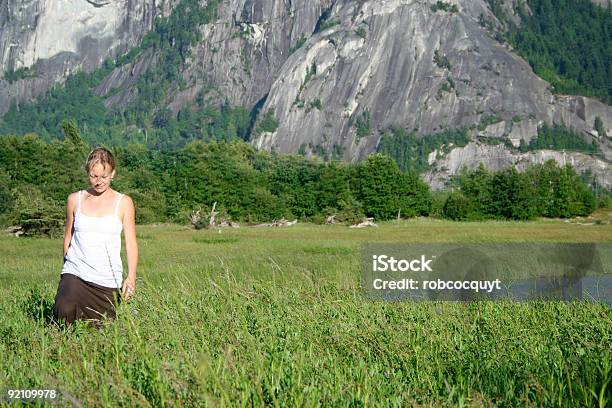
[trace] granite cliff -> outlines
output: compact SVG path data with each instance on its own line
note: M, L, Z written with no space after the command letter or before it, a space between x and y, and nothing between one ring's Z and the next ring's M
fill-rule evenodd
M143 36L151 27L156 13L164 10L156 8L155 0L138 1L134 0L117 1L109 0L5 0L0 3L0 72L20 71L24 74L16 81L0 80L0 114L4 114L12 101L26 101L36 97L64 79L71 73L81 70L90 71L100 66L106 58L119 55L139 43Z
M457 1L458 12L432 11L428 2L405 0L392 0L377 2L337 2L332 9L332 18L339 23L311 37L305 46L289 58L272 86L263 111L272 111L280 124L275 132L260 135L255 141L258 147L286 152L297 151L301 144L321 145L330 148L337 143L346 148L346 158L360 158L375 149L381 131L395 125L426 134L448 127L470 126L481 122L488 115L497 115L502 120L487 127L483 133L493 137L530 140L536 133L540 121L561 123L580 131L591 132L595 117L600 116L609 128L611 110L609 106L586 97L553 95L546 82L537 77L526 62L490 37L478 23L480 14L495 20L483 1ZM356 119L368 115L371 132L365 137L357 138ZM315 100L320 101L321 108L311 109ZM307 75L315 66L315 75Z

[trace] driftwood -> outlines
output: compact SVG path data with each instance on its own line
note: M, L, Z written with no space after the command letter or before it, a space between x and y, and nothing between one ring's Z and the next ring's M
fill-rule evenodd
M336 224L336 219L335 221L336 214L332 215L331 215L326 218L325 224L328 225Z
M192 225L197 226L201 219L200 211L202 210L198 209L197 211L193 210L192 211L189 217L190 221Z
M234 228L239 228L240 226L238 223L228 219L220 218L216 218L220 211L216 211L216 206L217 202L215 202L212 207L212 208L208 217L208 223L206 223L206 217L203 218L201 214L201 209L193 210L189 218L192 225L196 227L196 229L209 228L208 229L229 227Z
M24 234L25 232L22 226L9 226L6 230L6 232L17 237L18 237Z
M209 228L211 227L215 227L215 216L219 213L215 211L215 210L217 202L214 202L213 207L212 207L209 219Z
M219 228L224 227L239 228L240 226L238 223L230 220L223 220L223 221L211 227Z
M273 220L272 223L267 223L254 225L254 227L288 227L297 224L297 218L293 221L289 221L284 218L283 218L279 220Z
M373 218L365 218L361 223L355 224L350 226L350 228L355 228L374 227L378 227L378 225L373 222Z
M216 217L219 213L219 212L215 210L217 202L214 202L210 215L209 220L208 228L224 228L228 227L235 228L239 228L240 226L238 223L228 219L223 219L217 220Z

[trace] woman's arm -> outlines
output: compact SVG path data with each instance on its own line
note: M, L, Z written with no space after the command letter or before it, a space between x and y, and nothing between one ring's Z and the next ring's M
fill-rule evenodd
M123 201L123 208L124 212L123 219L123 227L126 247L128 267L128 275L122 287L122 295L127 301L134 294L136 283L136 272L138 261L138 246L136 237L135 220L135 209L132 199L126 195Z
M68 196L66 207L66 216L64 237L63 250L63 255L65 260L73 233L74 213L78 193L73 193Z

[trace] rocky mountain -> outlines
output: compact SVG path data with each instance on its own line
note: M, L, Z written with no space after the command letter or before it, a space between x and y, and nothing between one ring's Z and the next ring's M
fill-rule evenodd
M612 107L588 97L558 95L510 47L495 40L489 28L500 24L485 0L224 0L219 2L215 20L200 26L201 41L192 46L180 74L180 83L159 102L175 113L197 98L243 106L256 113L257 123L268 117L275 126L253 129L251 141L257 148L289 153L337 152L347 160L358 160L376 149L384 130L398 126L425 136L443 129L469 127L470 136L509 139L515 146L534 137L542 123L561 123L581 133L589 141L599 143L604 156L597 159L586 156L579 161L595 173L603 185L612 186L610 167L612 152L608 138L592 129L598 116L607 130L612 128ZM6 78L0 81L0 113L7 111L10 102L33 99L75 70L92 71L110 57L117 57L138 44L154 24L156 16L167 16L179 2L88 0L5 0L0 6L0 67ZM548 157L563 160L558 154L529 154L527 158L506 148L491 148L475 143L432 159L431 164L439 176L427 176L434 186L463 165L472 166L483 160L493 168L524 161L540 161ZM133 99L136 80L159 61L155 49L140 53L135 60L114 69L95 89L97 95L104 97L107 108L120 109ZM513 19L514 0L501 2ZM489 160L492 149L505 156L505 160ZM7 72L14 73L12 80L6 80Z
M156 7L155 0L127 0L121 1L105 0L4 0L0 4L0 72L5 73L5 80L0 81L0 114L5 114L11 101L26 101L36 97L67 77L71 73L81 70L90 71L100 66L106 58L119 55L138 44L146 32L151 29L155 14L164 11ZM21 77L11 81L6 80L6 72L21 72Z
M195 45L182 73L182 77L189 85L183 90L170 95L167 102L171 110L176 113L188 102L192 101L204 89L206 96L228 101L232 105L252 108L255 104L264 100L290 53L292 47L311 36L321 16L332 3L332 0L299 0L295 1L279 0L224 0L218 8L216 21L201 26L202 41ZM104 95L112 88L128 89L137 75L155 62L156 54L146 54L135 62L113 72L98 90L99 94ZM109 105L124 104L129 101L128 91L109 99Z
M595 117L600 116L609 128L611 110L609 106L586 97L553 95L546 82L537 77L526 62L490 37L478 23L480 14L494 20L484 1L457 1L459 12L432 11L428 2L395 0L374 2L337 2L332 10L332 15L339 23L311 37L303 48L289 58L272 86L263 110L273 112L280 125L275 132L260 135L255 142L258 147L286 152L297 151L302 143L321 144L329 148L336 142L346 148L346 157L360 158L374 149L380 137L379 131L395 125L427 134L441 129L474 125L493 113L503 119L485 129L484 133L494 137L508 137L517 141L534 137L540 121L562 123L582 131L591 131ZM356 119L368 115L371 131L367 137L357 138ZM321 100L322 109L309 109L315 100ZM317 73L307 80L309 70L315 67Z

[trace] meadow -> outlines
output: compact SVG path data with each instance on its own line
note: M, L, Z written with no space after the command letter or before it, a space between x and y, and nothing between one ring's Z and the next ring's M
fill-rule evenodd
M181 225L138 225L140 256L136 299L120 306L117 319L96 330L80 323L66 329L50 323L53 301L60 276L61 239L0 237L0 387L58 389L64 393L54 406L142 406L480 406L610 406L612 369L612 321L610 305L592 302L471 302L376 302L363 299L360 290L360 247L367 242L421 243L440 242L612 242L612 224L588 225L552 220L525 222L455 222L418 218L367 229L301 224L287 228L247 228L197 231Z

